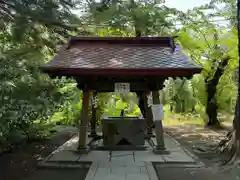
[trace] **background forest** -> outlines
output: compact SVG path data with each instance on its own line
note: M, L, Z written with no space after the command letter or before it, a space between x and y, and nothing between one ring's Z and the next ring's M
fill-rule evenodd
M169 117L187 117L193 121L211 126L218 126L223 118L231 123L234 113L238 90L238 62L236 4L235 0L211 0L208 4L183 12L176 9L167 7L162 0L103 0L99 1L89 0L82 1L64 0L0 0L0 113L0 147L10 147L20 142L24 139L33 140L44 137L55 124L66 124L77 125L80 118L81 104L81 92L77 89L74 79L51 79L48 75L40 73L39 66L50 60L57 51L60 45L65 42L71 35L88 36L134 36L139 33L143 36L177 36L176 41L195 63L200 64L203 68L201 74L196 75L190 80L178 78L174 79L170 78L165 82L165 86L161 93L161 100L165 107L166 115L164 121L168 121ZM131 93L125 96L121 96L114 93L100 93L99 98L98 112L100 118L103 114L114 115L120 115L120 108L126 108L126 115L131 116L140 114L135 94Z

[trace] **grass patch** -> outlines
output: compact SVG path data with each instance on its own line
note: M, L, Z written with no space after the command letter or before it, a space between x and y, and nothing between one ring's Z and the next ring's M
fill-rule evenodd
M164 126L170 126L187 125L199 125L204 126L204 124L205 124L203 119L202 119L197 116L190 114L181 114L169 113L165 113L163 122Z
M170 106L165 106L164 109L164 116L163 125L166 126L170 126L187 125L199 125L204 126L204 121L200 116L199 114L193 115L195 114L187 113L179 114L170 112L169 107Z
M170 112L168 107L164 107L164 116L163 125L166 126L170 126L187 125L196 125L205 126L205 122L203 118L201 118L199 114L195 114L187 113L182 114L172 113ZM219 113L219 115L218 117L220 122L223 126L230 127L232 126L233 115L228 113Z

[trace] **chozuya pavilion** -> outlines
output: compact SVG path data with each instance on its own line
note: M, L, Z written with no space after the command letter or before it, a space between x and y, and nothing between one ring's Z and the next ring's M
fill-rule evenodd
M53 60L41 67L42 71L49 74L52 77L61 77L63 76L75 78L78 88L83 91L83 96L81 118L79 125L79 142L78 151L85 152L90 149L87 143L88 131L88 110L91 93L95 96L99 93L104 92L112 92L116 91L121 93L136 92L140 100L139 106L144 118L132 117L106 117L102 119L102 142L99 148L104 149L145 149L145 144L144 139L153 137L151 124L155 124L155 132L156 142L153 149L155 153L160 153L167 152L165 148L161 113L163 108L160 103L159 92L163 87L163 82L170 77L183 77L190 78L195 74L201 72L202 68L191 62L189 57L182 52L179 47L175 45L173 37L79 37L71 37L67 44L63 46ZM91 125L91 134L95 135L96 120L95 119L96 113L93 108L93 115ZM149 109L146 96L152 91L153 106Z

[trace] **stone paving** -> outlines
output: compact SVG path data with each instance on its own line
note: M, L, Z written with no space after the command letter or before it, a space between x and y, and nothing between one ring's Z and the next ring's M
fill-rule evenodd
M153 162L166 164L170 163L176 163L191 164L191 166L202 166L202 164L197 163L196 159L190 154L180 147L178 143L173 140L172 138L165 134L165 142L167 150L170 151L170 154L158 155L154 154L149 146L148 150L140 151L96 151L98 150L91 151L87 154L80 155L76 152L78 136L74 137L67 142L57 150L50 155L43 163L42 165L55 162L75 162L79 163L84 162L93 162L89 170L85 180L131 180L135 179L142 180L158 180L158 178L154 168L152 164ZM153 144L155 141L153 138Z
M133 155L137 152L129 151L116 151L108 153L109 152L105 151L105 155L101 154L102 158L95 159L93 163L85 180L131 180L135 179L144 180L158 180L157 176L153 167L151 163L149 162L144 162L142 159L138 159ZM83 156L83 157L79 159L85 161L87 159ZM88 155L91 156L91 153Z

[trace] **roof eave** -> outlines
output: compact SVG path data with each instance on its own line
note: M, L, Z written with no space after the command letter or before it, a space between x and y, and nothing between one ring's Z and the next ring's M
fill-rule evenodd
M105 69L101 68L97 69L83 68L60 68L44 67L40 67L41 71L50 75L57 76L70 76L74 77L75 76L154 76L173 77L182 76L180 77L186 76L190 76L195 74L199 74L202 70L202 68L197 68L199 67L193 68L158 68L138 69Z

